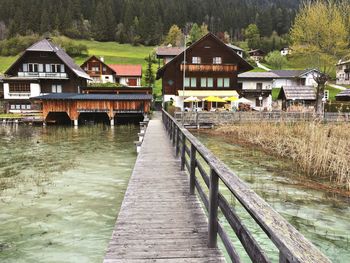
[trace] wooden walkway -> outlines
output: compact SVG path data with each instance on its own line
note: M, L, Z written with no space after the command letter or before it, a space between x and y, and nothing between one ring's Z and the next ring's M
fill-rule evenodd
M197 197L189 195L189 179L185 172L180 171L180 160L175 158L172 146L161 121L159 117L150 121L146 132L141 151L137 159L116 224L104 261L106 263L129 262L179 262L226 262L219 249L208 249L208 225L206 216Z

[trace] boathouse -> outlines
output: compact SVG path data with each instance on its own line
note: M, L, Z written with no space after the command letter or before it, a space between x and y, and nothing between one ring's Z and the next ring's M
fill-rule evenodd
M144 115L150 112L152 98L152 94L89 94L67 93L53 93L33 98L38 104L38 102L42 104L43 114L44 121L53 121L57 120L58 116L63 114L69 117L69 119L73 122L75 126L78 126L80 114L103 114L109 117L111 126L114 126L116 117L120 115L131 114Z

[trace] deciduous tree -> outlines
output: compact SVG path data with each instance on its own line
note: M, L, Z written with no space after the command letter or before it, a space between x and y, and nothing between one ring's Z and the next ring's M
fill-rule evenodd
M321 76L315 76L315 79L318 84L317 89L317 96L316 109L318 113L322 112L322 100L325 83L327 82L329 75L334 68L337 61L345 55L348 45L348 35L340 9L334 1L314 0L316 1L308 1L304 3L296 17L294 24L291 31L292 48L294 53L300 55L307 60L310 66L317 68L322 72Z

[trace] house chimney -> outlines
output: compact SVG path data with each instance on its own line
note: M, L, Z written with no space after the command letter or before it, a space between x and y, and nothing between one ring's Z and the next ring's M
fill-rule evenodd
M103 62L104 62L104 57L100 57L100 61Z

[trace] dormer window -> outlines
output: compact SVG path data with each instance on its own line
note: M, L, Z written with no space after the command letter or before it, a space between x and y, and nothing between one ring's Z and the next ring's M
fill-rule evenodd
M213 60L213 64L222 64L222 57L214 57Z
M192 64L201 64L201 58L199 57L192 57Z

